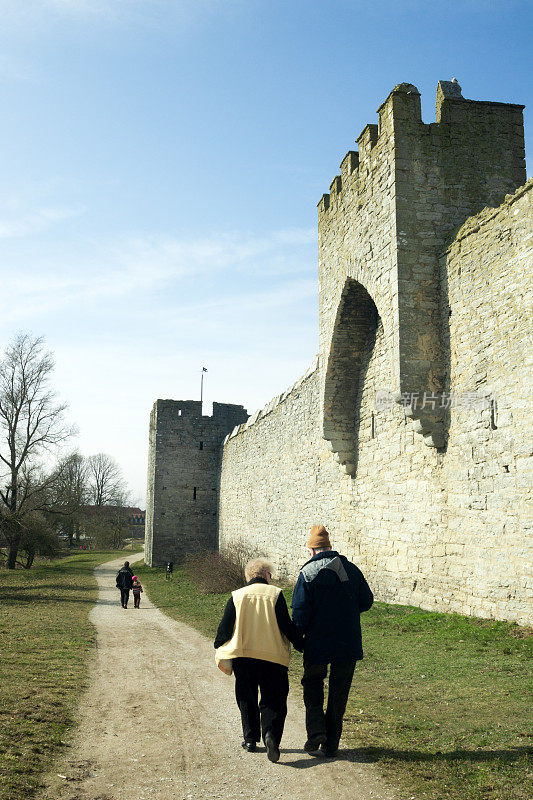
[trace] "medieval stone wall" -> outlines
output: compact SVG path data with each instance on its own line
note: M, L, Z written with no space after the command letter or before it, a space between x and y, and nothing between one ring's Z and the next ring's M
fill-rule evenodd
M376 391L390 387L393 342L385 336L379 314L364 343L357 389L357 455L353 477L345 471L321 434L321 369L315 369L285 395L236 430L224 445L220 491L219 524L221 547L228 548L240 537L271 557L282 573L294 576L306 556L305 537L312 523L323 522L331 532L336 546L360 565L380 599L430 608L531 623L533 616L531 529L532 454L531 313L533 306L530 272L533 261L533 182L527 184L496 209L490 207L468 220L440 260L441 336L446 357L443 391L447 447L427 447L403 405L393 402L376 409Z
M477 599L469 604L473 613L525 620L533 618L533 541L532 532L533 456L533 364L533 284L530 277L533 265L533 181L528 182L497 209L488 208L466 222L441 261L444 307L444 317L449 319L448 333L443 339L449 353L446 387L460 403L449 412L449 443L443 465L446 500L443 521L449 575ZM488 398L481 408L472 408L466 401L469 391Z
M533 246L533 182L525 183L522 106L465 100L457 83L441 81L438 86L436 122L428 125L421 120L419 92L412 84L399 84L379 108L379 125L367 125L358 139L359 152L349 151L319 207L319 355L307 374L250 419L242 407L220 407L220 420L202 417L197 405L158 401L152 413L147 516L147 560L154 564L216 542L225 550L240 539L270 557L282 575L294 576L307 555L305 544L311 524L325 523L337 548L360 564L379 600L489 617L533 623L531 532L532 440L531 330ZM199 440L208 443L208 453L199 452Z

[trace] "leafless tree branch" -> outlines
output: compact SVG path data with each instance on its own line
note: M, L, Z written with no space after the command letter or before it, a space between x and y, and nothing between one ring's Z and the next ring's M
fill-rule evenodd
M44 473L40 466L40 459L48 448L55 447L68 439L73 433L72 427L66 424L64 419L65 405L58 403L49 383L54 367L52 354L44 349L44 339L23 333L16 336L6 349L0 363L0 461L7 468L4 472L7 485L0 493L0 524L9 545L7 568L14 568L24 526L22 522L25 514L35 512L43 502L54 478Z

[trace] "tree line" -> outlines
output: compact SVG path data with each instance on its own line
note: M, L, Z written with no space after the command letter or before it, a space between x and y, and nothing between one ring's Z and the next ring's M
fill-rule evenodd
M5 350L0 363L0 551L8 569L14 569L17 563L30 568L36 555L55 555L61 535L71 545L82 536L99 546L120 547L127 531L125 508L128 502L126 487L119 465L105 452L84 458L78 451L64 453L76 431L65 419L66 406L58 401L51 385L54 362L52 354L45 349L43 338L23 333L16 336Z

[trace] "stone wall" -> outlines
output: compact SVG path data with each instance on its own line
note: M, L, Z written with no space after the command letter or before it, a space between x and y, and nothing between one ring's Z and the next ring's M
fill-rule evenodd
M338 466L333 461L320 434L317 361L302 378L284 395L277 397L263 409L251 417L247 424L236 428L225 441L221 474L219 509L219 542L222 549L229 547L233 541L244 540L272 558L279 573L286 577L294 575L297 565L303 562L305 550L302 538L308 525L325 514L329 517L334 516L338 503ZM325 473L320 462L320 451L327 462Z
M532 535L533 453L533 361L533 285L530 277L533 264L533 181L528 182L497 209L489 208L466 222L441 261L444 313L450 324L443 340L449 353L446 387L457 398L465 398L470 391L489 399L479 410L460 404L449 413L449 442L443 466L446 496L443 523L446 533L446 574L456 579L465 595L472 594L476 599L463 601L476 615L533 620L533 539Z
M337 547L360 565L379 599L433 609L533 623L533 599L531 543L532 443L531 329L533 245L532 182L525 184L522 106L465 100L457 83L440 81L437 93L437 122L427 125L421 121L419 92L410 84L399 84L379 109L379 125L367 125L358 140L359 152L349 151L319 207L319 356L302 379L248 420L243 407L226 407L219 420L203 417L196 405L158 401L152 414L147 517L147 559L154 564L217 541L224 550L240 539L270 557L282 575L294 577L307 555L305 544L311 524L325 523ZM199 452L199 439L209 443L209 454Z
M531 622L533 593L527 505L531 491L531 442L526 442L533 418L530 377L531 287L531 183L506 198L502 206L481 210L486 203L498 204L525 179L520 106L465 101L456 87L440 82L436 123L428 127L420 121L418 92L410 84L397 87L380 110L380 125L366 127L359 139L359 154L349 153L319 207L320 293L320 352L317 368L234 433L224 444L220 490L219 533L222 549L241 537L268 554L283 573L294 575L305 557L306 533L312 524L322 522L330 529L336 545L363 568L379 598L428 608ZM376 408L376 392L385 390L391 401Z

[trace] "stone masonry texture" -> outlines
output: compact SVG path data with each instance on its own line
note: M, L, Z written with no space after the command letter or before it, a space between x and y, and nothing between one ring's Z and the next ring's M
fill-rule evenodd
M176 486L200 485L201 466L192 456L202 418L194 417L183 440L170 433L168 417L157 401L152 414L147 521L147 551L156 564L167 559L171 541L180 553L200 544L217 542L223 551L242 540L269 556L283 576L294 577L306 557L305 543L310 525L322 522L330 531L335 547L360 564L379 600L532 624L533 598L531 515L533 457L532 351L533 181L526 183L521 105L464 100L457 82L438 83L436 123L421 121L419 92L412 84L399 84L379 108L379 125L367 125L319 204L319 353L304 377L251 418L238 406L230 433L221 423L211 439L215 452L203 480L218 502L218 510L188 516L194 508L179 505L182 530L160 519L177 507Z
M202 415L202 404L198 401L158 400L154 405L150 420L150 433L145 550L146 562L151 566L164 564L168 561L180 562L186 554L217 547L217 520L218 492L222 439L235 425L247 419L248 415L242 406L214 403L212 417Z

